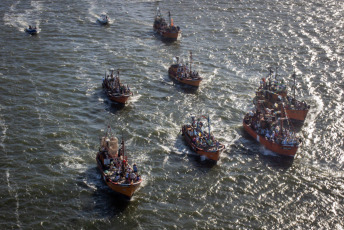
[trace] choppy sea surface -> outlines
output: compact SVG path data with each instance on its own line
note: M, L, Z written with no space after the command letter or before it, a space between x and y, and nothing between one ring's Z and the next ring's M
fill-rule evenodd
M239 229L344 229L344 153L343 149L344 65L344 2L339 0L279 1L272 0L202 1L113 1L107 0L53 1L16 0L0 2L0 15L0 229ZM297 75L297 97L311 105L310 111L298 134L304 140L294 160L283 159L259 146L243 129L242 120L245 113L252 108L252 100L260 79L268 74L267 67L277 67L280 75L291 84L290 76L294 70ZM137 163L145 182L130 201L123 199L112 192L101 179L94 160L100 139L107 125L111 125L118 137L124 136L130 160ZM179 134L181 126L190 120L190 114L210 114L213 134L227 146L219 162L214 164L191 152ZM186 59L193 50L194 67L205 79L197 91L174 83L168 76L167 71L175 55ZM129 84L135 95L123 109L108 100L102 91L101 84L105 71L110 68L120 69L122 81ZM164 42L153 33L152 27L157 5L165 17L170 9L175 24L182 28L181 40L172 43ZM96 17L105 11L111 19L111 25L103 27L96 23ZM40 31L39 36L29 36L23 30L28 24L37 25Z

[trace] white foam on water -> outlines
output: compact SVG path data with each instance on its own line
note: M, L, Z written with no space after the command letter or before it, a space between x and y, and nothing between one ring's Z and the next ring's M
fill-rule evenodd
M166 155L163 161L163 166L165 166L169 158L169 157L170 156Z
M98 11L97 8L97 3L93 1L89 1L88 4L89 2L88 12L90 16L88 17L87 17L90 22L96 22L97 18L101 15L102 11Z
M138 94L134 94L134 96L130 97L130 99L128 101L129 104L133 103L138 102L140 98L142 95Z
M18 29L18 31L24 32L24 29L30 24L39 28L41 20L40 14L41 14L43 7L41 1L31 1L30 8L28 5L28 9L21 13L18 12L17 6L20 4L27 4L24 0L23 2L19 1L15 1L11 6L8 12L5 13L3 17L3 22L4 20L5 25L14 27Z
M260 149L261 151L260 152L265 156L278 156L278 154L265 148L265 147L261 145Z
M5 150L5 145L4 143L6 138L6 134L8 129L8 125L7 127L5 120L2 116L1 113L2 109L0 106L0 127L2 131L1 132L0 142L0 146ZM3 151L5 152L7 151Z
M88 187L92 189L94 191L98 190L97 189L96 185L92 183L90 183L85 179L83 179L84 184ZM98 178L99 180L101 179L99 178Z
M169 152L171 151L169 147L159 144L158 145L166 151Z
M9 194L13 196L15 199L16 203L15 212L16 220L18 228L22 229L19 215L19 203L18 194L15 188L12 187L10 183L10 173L8 169L6 171L6 177L8 189Z
M63 166L72 169L78 170L78 172L82 172L87 170L86 166L84 163L84 159L78 154L79 152L79 148L71 144L64 144L60 143L59 145L66 153L67 154L63 154L63 162L60 164Z

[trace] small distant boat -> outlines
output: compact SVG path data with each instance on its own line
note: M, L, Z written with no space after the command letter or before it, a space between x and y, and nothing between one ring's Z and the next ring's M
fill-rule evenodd
M118 146L118 140L112 133L109 126L106 133L101 139L100 147L96 157L97 164L103 179L109 188L116 192L121 194L129 198L131 198L136 190L139 188L142 182L142 178L138 173L137 165L135 164L131 167L128 163L127 157L125 153L125 147L123 139L120 148Z
M179 57L175 57L174 59L175 63L171 65L168 71L170 77L179 82L185 84L196 87L199 87L200 84L203 79L199 76L198 72L194 71L192 71L192 65L191 67L192 61L192 52L190 52L190 66L187 66L189 65L183 63L179 63Z
M256 109L253 113L252 111L246 114L243 120L243 126L246 132L261 144L267 149L280 155L294 157L298 149L299 145L299 139L295 135L295 134L287 117L282 117L280 112L269 109L263 106L263 101L257 101Z
M30 24L29 27L25 28L25 30L24 31L29 34L32 35L37 35L38 34L38 30L36 26L34 27L33 28Z
M181 35L181 31L179 26L175 26L172 18L171 17L170 12L168 12L169 16L169 24L167 24L167 23L163 17L162 18L161 13L159 8L158 6L157 11L154 21L153 27L154 31L160 35L163 39L170 40L177 40Z
M276 70L275 79L273 79L273 72L270 67L270 73L266 79L262 78L261 84L259 88L256 92L256 97L254 103L258 100L264 100L267 102L266 105L267 107L272 108L276 104L280 104L282 101L285 105L285 113L281 113L286 115L290 119L300 121L304 121L309 111L310 107L305 101L301 101L297 100L295 95L296 85L296 75L294 72L292 76L294 80L294 84L292 87L294 90L293 96L289 96L287 92L287 88L283 80L281 81L277 81L277 68Z
M111 100L118 103L125 104L127 101L133 94L130 89L128 85L126 86L120 82L119 74L119 70L116 76L114 76L114 69L110 69L111 73L108 76L105 72L105 77L103 80L102 86L105 92L110 99Z
M105 25L109 24L109 16L108 18L107 14L103 13L104 14L101 14L99 18L97 20L100 24Z
M192 117L192 123L187 125L182 125L182 133L187 143L193 151L200 155L204 156L211 160L218 161L220 157L220 153L224 150L225 146L217 141L211 133L210 130L210 122L209 115L207 119L208 123L208 134L203 128L203 124L200 120L200 118L196 119L195 117ZM202 118L206 118L204 115Z

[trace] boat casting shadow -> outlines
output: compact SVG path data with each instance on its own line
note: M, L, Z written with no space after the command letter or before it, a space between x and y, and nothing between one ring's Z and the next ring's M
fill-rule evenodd
M180 83L176 80L172 78L167 75L166 80L165 78L166 82L173 82L173 86L180 92L182 92L188 94L196 94L194 95L198 94L198 91L199 87L198 87L187 85Z
M243 141L241 138L243 138L252 142L252 147L245 147L246 151L245 150L246 154L249 153L248 155L258 155L260 161L265 165L267 165L276 169L280 169L285 170L289 169L292 165L294 160L294 157L284 156L279 155L268 150L267 150L254 139L247 133L245 132L243 128L242 129L242 137L235 141L233 145L238 146L244 145ZM261 151L268 151L269 153L270 154L266 154Z
M200 169L203 173L206 169L207 172L212 168L217 165L217 162L213 160L209 159L194 152L191 149L187 144L184 138L180 133L179 136L176 137L175 148L179 149L182 147L179 145L183 144L183 149L184 147L188 150L187 151L185 154L189 160L194 166L195 168ZM179 155L177 155L178 158L182 157Z
M180 38L178 39L171 39L165 38L153 31L153 35L155 38L155 39L159 40L167 46L178 46L179 49L180 43Z
M300 132L302 130L304 123L304 121L292 120L291 121L292 125L296 133Z
M103 103L107 106L105 106L105 110L110 112L114 114L118 113L120 111L124 108L125 108L125 104L117 103L110 100L107 96L104 91L100 91L102 92L97 93L96 97L103 99Z
M110 101L109 101L105 104L107 104L107 106L106 110L114 114L118 113L120 111L125 108L125 104L117 103Z
M126 209L129 205L131 203L129 198L113 191L108 187L102 179L100 175L99 169L96 167L92 167L87 170L82 174L80 176L81 180L86 180L87 184L93 185L91 189L93 191L90 198L94 201L92 203L86 199L87 205L85 203L85 211L90 212L96 212L100 216L104 217L105 216L112 218L122 214ZM85 182L80 182L79 185L85 188L89 191L90 187L85 185ZM90 204L92 205L90 208Z

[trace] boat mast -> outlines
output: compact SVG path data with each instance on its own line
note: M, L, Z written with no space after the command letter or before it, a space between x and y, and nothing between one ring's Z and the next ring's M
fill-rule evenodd
M169 16L169 21L171 26L171 15L169 10L168 12Z
M269 71L269 75L267 76L271 79L273 76L273 72L272 67L269 67L268 69Z
M158 5L156 13L156 17L161 16L160 10Z
M192 51L190 51L190 77L191 75L192 70L191 72L192 57Z
M277 79L277 77L278 67L276 67L275 78L276 81Z
M292 76L294 80L294 86L293 84L294 92L294 98L295 100L296 90L296 75L295 70Z
M122 143L122 147L123 161L125 158L125 146L123 136L122 137L122 141L121 145Z
M209 113L208 115L208 129L209 133L208 134L208 138L210 138L210 122Z

